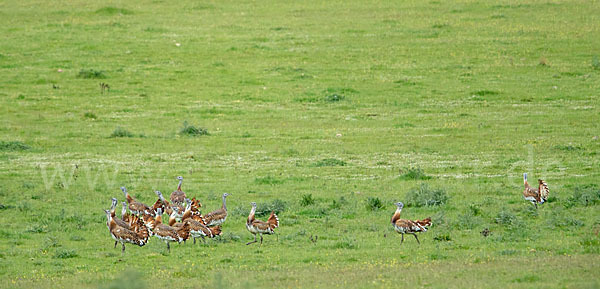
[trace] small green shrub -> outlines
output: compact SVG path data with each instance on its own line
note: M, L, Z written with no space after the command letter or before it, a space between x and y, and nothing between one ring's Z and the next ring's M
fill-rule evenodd
M304 194L303 196L302 194L302 199L300 201L300 205L305 207L311 205L312 205L315 203L315 199L312 196L312 194Z
M580 220L567 215L563 215L563 211L554 211L551 216L546 219L547 224L551 228L570 228L570 229L579 227L584 226L584 222Z
M331 209L340 209L342 206L347 204L349 202L344 198L346 197L342 196L337 200L332 200L332 201L329 207Z
M355 249L357 248L356 241L352 239L346 238L337 242L333 245L333 248L338 249Z
M425 174L423 170L421 168L415 167L417 168L412 167L408 168L403 171L400 172L404 173L398 178L405 180L426 180L431 179L431 177Z
M113 133L109 136L113 138L128 137L134 137L134 134L123 128L119 127L118 127L112 132Z
M383 208L383 202L377 197L369 197L366 201L366 206L367 210L371 211L375 211L379 210Z
M463 230L470 230L475 228L481 224L482 223L481 218L474 215L471 211L468 211L463 214L459 215L455 221L454 221L453 225L456 229Z
M600 240L597 235L596 237L592 236L585 236L580 242L580 243L584 249L585 253L592 254L599 254L600 252Z
M75 250L64 249L60 248L62 249L57 249L56 254L55 252L54 258L65 259L77 257L78 255Z
M31 147L19 141L0 141L0 151L22 151L31 149Z
M473 216L477 216L481 214L481 209L479 205L475 204L471 203L473 204L469 204L469 207L468 207L470 211Z
M78 74L77 76L78 78L89 79L102 79L106 78L105 74L101 71L92 69L81 69Z
M572 196L568 197L564 205L567 209L576 206L592 206L600 203L600 189L594 184L590 185L576 187L574 191Z
M328 102L337 102L341 101L345 99L345 96L340 94L334 93L335 94L327 95L325 99Z
M257 204L257 208L255 214L258 216L269 216L272 211L273 211L277 214L278 214L286 210L288 204L284 201L279 199L274 200L270 202Z
M112 7L108 6L109 7L104 7L96 10L95 12L96 14L105 15L129 15L134 13L132 11L127 9L121 8Z
M434 240L439 242L446 241L444 242L451 241L451 237L450 234L446 233L438 233L433 237L433 241Z
M97 119L97 118L96 114L95 114L91 112L87 112L85 113L84 114L84 118L93 119Z
M474 92L473 91L472 95L481 96L494 95L498 95L499 93L495 91L487 90L479 90Z
M499 212L494 221L498 224L504 225L511 226L519 225L520 223L519 219L512 213L508 211L504 210L500 212Z
M336 159L334 158L326 158L328 159L323 159L313 164L313 166L317 167L336 166L346 166L347 164L345 161Z
M408 192L407 197L407 205L410 206L420 207L425 206L437 206L445 204L449 198L445 190L439 189L430 188L426 183L422 183L419 187L414 188Z
M198 136L209 135L209 133L207 129L199 127L196 127L192 125L189 125L187 121L184 121L183 126L179 133L180 135L193 136Z

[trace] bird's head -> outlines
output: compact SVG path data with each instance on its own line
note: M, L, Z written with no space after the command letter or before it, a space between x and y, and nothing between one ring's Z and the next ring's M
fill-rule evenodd
M223 195L223 199L224 198L230 195L229 193L224 193Z
M254 208L258 207L257 206L256 202L251 202L252 207Z
M117 203L118 202L116 198L112 198L112 206L115 207Z
M183 177L182 176L178 176L176 179L180 181L184 180L183 179Z
M127 189L125 187L121 187L119 188L123 191L122 192L126 194L127 193Z
M396 208L402 209L404 205L402 202L395 202L397 203L393 203L398 207Z

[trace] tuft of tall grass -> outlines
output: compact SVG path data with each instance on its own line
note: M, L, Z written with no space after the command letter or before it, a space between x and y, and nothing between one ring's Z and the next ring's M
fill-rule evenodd
M592 185L579 186L574 189L573 195L568 197L564 205L567 209L575 206L593 206L600 203L600 189L594 184L590 184Z
M425 183L421 183L418 187L411 189L407 194L407 205L412 206L418 207L429 206L439 206L444 204L448 201L449 197L445 190L441 189L431 188Z
M191 136L198 136L209 135L209 133L207 129L201 127L197 127L189 124L188 123L187 121L184 121L183 126L179 133L180 135Z
M335 166L346 166L347 164L345 161L333 158L326 158L328 159L323 159L313 164L314 167L318 167Z
M366 206L367 210L372 211L376 211L381 210L384 206L382 201L377 197L369 197L366 201Z
M402 175L398 178L400 179L407 180L426 180L431 179L431 176L426 175L422 169L418 167L411 167L404 170L401 170Z
M274 201L257 204L257 208L255 214L258 216L269 216L272 211L273 211L277 214L279 214L287 209L287 203L284 201L280 199L275 199Z
M0 141L0 151L22 151L31 149L32 148L28 145L22 142L18 141Z
M517 216L510 212L505 210L503 210L498 213L494 220L498 224L509 226L513 226L520 225L520 221Z
M304 194L303 196L302 194L302 199L300 201L300 205L304 207L315 204L315 200L312 195L313 194Z
M75 250L72 250L60 248L61 249L57 249L55 255L53 256L54 258L63 259L73 258L78 256L78 255Z
M134 137L134 134L127 130L123 128L118 126L111 134L110 137L114 138L129 137Z
M106 76L103 71L101 71L93 69L81 69L78 74L77 76L78 78L89 79L102 79L106 78Z

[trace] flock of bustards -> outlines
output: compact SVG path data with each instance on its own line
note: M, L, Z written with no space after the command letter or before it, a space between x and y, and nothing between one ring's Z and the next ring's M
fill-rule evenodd
M200 211L202 204L195 198L189 199L181 189L183 179L180 175L177 189L170 194L170 202L165 199L160 191L155 192L158 198L151 207L136 200L128 192L125 187L121 187L127 202L122 202L122 211L121 218L117 217L115 212L118 202L116 198L112 198L112 205L110 210L105 210L107 218L107 225L116 247L117 243L122 243L122 252L125 252L125 242L143 247L148 241L151 236L155 236L160 240L165 242L169 252L171 242L184 242L192 236L195 245L197 238L202 238L203 243L208 238L213 238L221 235L221 225L227 220L227 211L226 200L228 193L222 194L222 204L221 208L204 215ZM401 244L404 240L404 234L412 234L420 245L420 243L416 233L426 232L432 223L430 218L419 220L400 219L401 212L404 206L403 202L396 202L397 209L391 217L391 222L396 232L402 235ZM263 241L263 234L270 235L275 233L275 229L279 227L279 218L273 211L265 222L255 218L257 203L251 202L252 207L246 222L246 229L254 235L254 240L246 244L258 243L256 235L259 235L261 245ZM530 186L525 172L523 197L537 207L548 199L549 191L547 184L539 178L537 188ZM168 216L168 221L165 225L162 217L165 212Z

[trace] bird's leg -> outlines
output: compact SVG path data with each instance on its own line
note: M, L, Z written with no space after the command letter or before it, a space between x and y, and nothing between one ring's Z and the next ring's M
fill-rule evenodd
M404 238L404 234L401 234L402 237L401 242L401 246L403 244Z
M115 240L114 248L116 248L118 242L116 241Z
M534 202L535 208L538 209L538 207L537 202Z
M416 234L414 233L413 232L413 237L414 235L416 239L418 243L419 245L420 243L420 242Z
M169 254L170 252L170 246L169 242L165 242L167 243L167 247Z
M196 242L196 237L193 237L193 243L195 246Z
M262 246L263 238L262 234L260 234L260 235L260 243Z
M122 244L122 254L124 254L125 250L125 246L123 242Z
M256 237L256 235L254 235L254 241L249 242L245 245L253 244L251 243L256 243L257 242Z
M205 238L206 237L202 236L202 240L203 244L206 244Z

